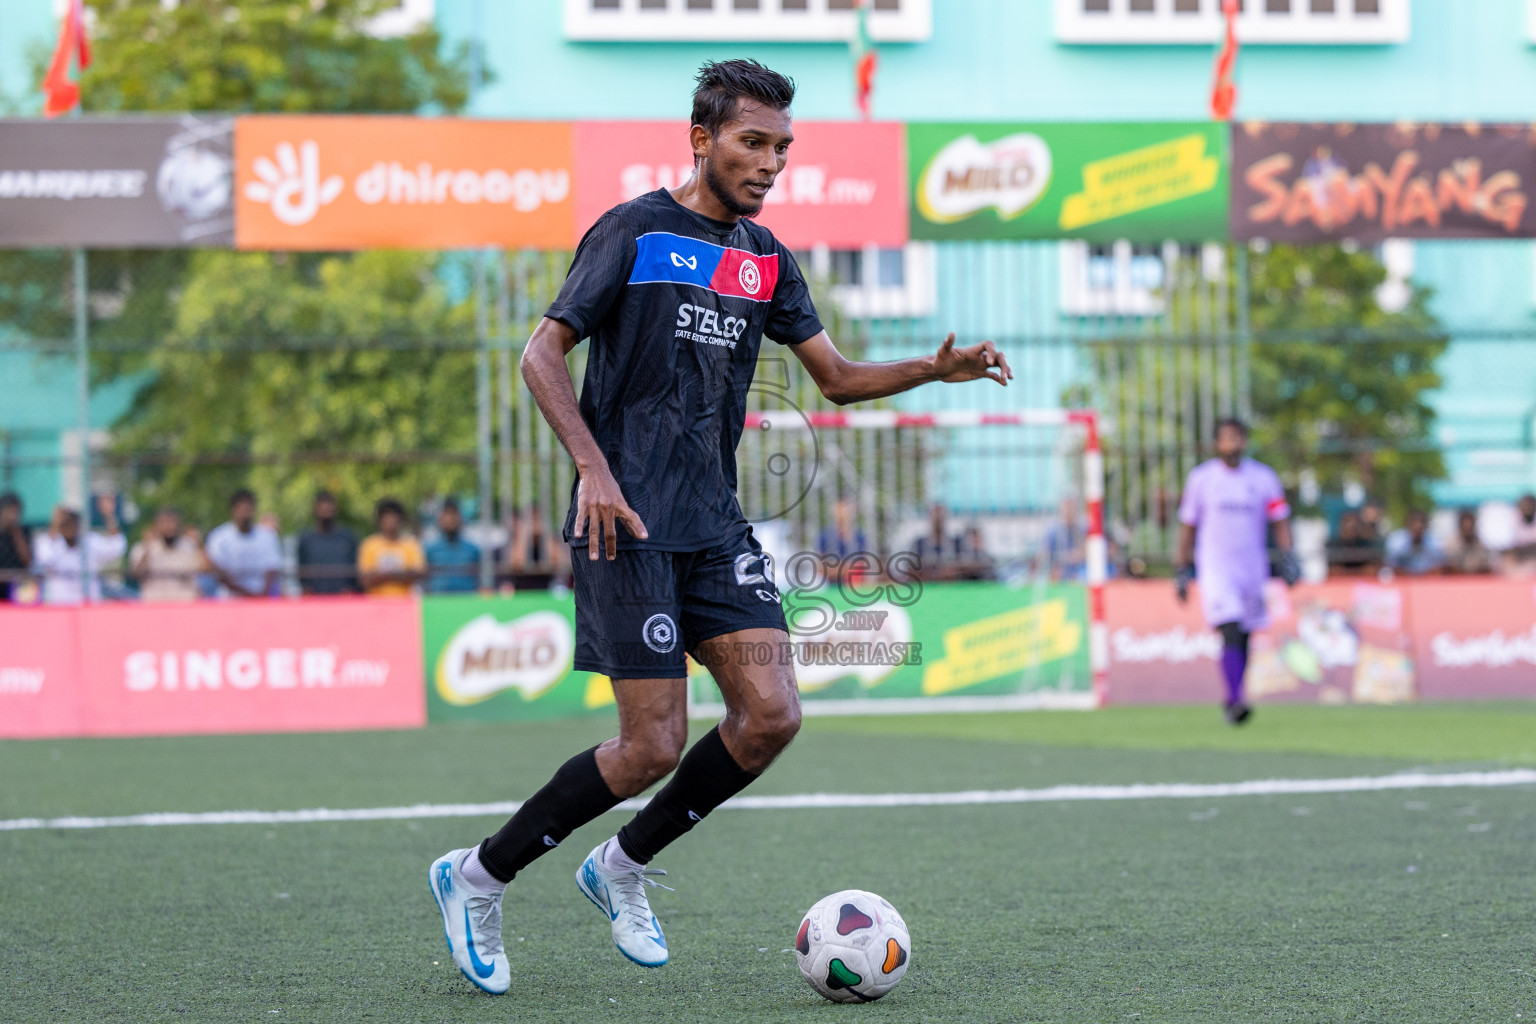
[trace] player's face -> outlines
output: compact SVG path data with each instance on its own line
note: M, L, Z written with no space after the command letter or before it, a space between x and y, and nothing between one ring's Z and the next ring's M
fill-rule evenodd
M1219 431L1216 438L1216 453L1224 461L1234 465L1242 459L1246 448L1247 439L1243 431L1232 426L1224 426Z
M789 110L778 110L754 100L739 99L736 117L711 138L700 129L695 139L695 156L703 156L703 181L721 205L738 217L751 217L760 212L767 194L786 162L788 148L793 139Z

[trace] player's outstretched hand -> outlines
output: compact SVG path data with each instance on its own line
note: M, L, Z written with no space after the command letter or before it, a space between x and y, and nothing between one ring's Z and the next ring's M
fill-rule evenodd
M596 472L582 474L578 487L574 536L579 538L586 534L589 539L589 560L598 560L600 545L605 548L607 560L615 560L617 551L616 523L622 522L634 538L645 539L649 533L640 518L628 505L617 482L605 466Z
M991 379L1004 386L1013 378L1013 373L1004 355L996 349L992 341L985 341L977 345L963 348L955 348L955 335L952 331L944 340L934 359L934 370L939 380L946 382L961 382L983 378Z

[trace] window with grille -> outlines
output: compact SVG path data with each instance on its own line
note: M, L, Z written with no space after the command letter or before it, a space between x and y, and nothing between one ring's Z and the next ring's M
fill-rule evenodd
M936 250L932 242L910 242L904 248L886 249L873 246L854 250L834 250L822 247L794 254L803 271L809 278L825 284L832 300L844 316L856 319L879 318L922 318L932 315L936 306Z
M1238 21L1239 39L1245 44L1385 44L1406 42L1410 34L1410 0L1241 0ZM1221 0L1054 0L1057 42L1080 44L1171 44L1216 43L1224 28ZM1532 14L1532 33L1536 39L1536 13ZM1529 0L1535 13L1536 0Z
M599 41L721 41L848 42L857 16L855 0L564 0L564 31L568 39ZM929 39L932 31L932 0L873 0L869 22L872 38L884 42L913 42Z
M1077 317L1130 316L1157 316L1164 312L1169 288L1175 284L1175 274L1196 275L1208 284L1221 281L1226 273L1225 249L1219 245L1133 244L1125 240L1105 245L1063 240L1058 247L1059 307L1063 315Z

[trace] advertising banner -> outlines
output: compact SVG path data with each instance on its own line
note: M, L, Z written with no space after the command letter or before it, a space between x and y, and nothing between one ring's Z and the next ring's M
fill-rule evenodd
M1231 236L1239 241L1260 238L1286 242L1314 242L1345 237L1368 243L1391 237L1530 237L1536 234L1536 214L1530 210L1530 194L1536 175L1536 126L1525 124L1346 124L1250 123L1234 127Z
M1273 580L1265 593L1271 628L1252 637L1246 690L1251 699L1274 702L1393 703L1415 700L1417 677L1407 609L1411 588L1363 581L1337 581L1289 589ZM1111 581L1106 590L1106 613L1110 644L1109 700L1121 704L1218 701L1224 693L1217 662L1221 647L1219 636L1203 622L1197 592L1182 606L1176 602L1170 582Z
M211 602L182 605L103 605L78 609L83 730L87 735L149 735L336 730L419 727L425 723L418 606L414 599L325 598L294 601Z
M567 249L575 245L571 124L401 117L293 116L240 117L235 130L237 246L244 249L309 250L377 248L439 249L489 246Z
M994 584L954 583L921 587L889 585L845 593L838 588L784 592L784 603L794 631L790 647L722 652L729 657L793 661L803 700L807 703L867 699L873 711L879 699L959 697L1006 697L1043 706L1091 706L1093 698L1087 656L1086 597L1082 587L1062 585L1016 589ZM609 709L613 704L612 684L605 676L574 670L574 599L537 592L508 597L430 596L421 602L429 713L432 720L557 718ZM689 659L692 702L709 708L722 702L707 667Z
M157 118L82 118L65 121L0 120L0 248L56 247L153 247L227 246L233 241L231 118L182 115Z
M881 701L933 701L939 698L1015 698L1020 706L1093 706L1087 646L1087 609L1085 588L1069 584L1011 587L993 583L868 584L781 591L791 634L789 651L766 648L724 652L727 657L792 660L803 703L814 714L814 704L840 703L845 711L862 701L871 713L879 713ZM706 665L693 665L689 680L695 705L721 703Z
M910 172L912 176L911 234L914 239L1012 239L1073 238L1107 242L1122 238L1143 242L1216 240L1226 236L1228 189L1225 125L1199 123L972 123L913 123L907 127Z
M0 609L0 739L55 737L78 735L82 727L77 613L70 609L38 608Z
M786 167L768 195L759 220L789 249L808 249L820 243L835 249L857 249L869 245L898 249L908 241L905 126L898 123L832 122L796 122ZM579 238L607 209L658 188L676 188L691 177L693 169L687 122L579 122L575 125L576 231Z
M1422 698L1455 700L1466 696L1536 698L1536 580L1478 580L1424 580L1413 583L1410 615L1413 627L1415 656L1420 668L1419 690Z

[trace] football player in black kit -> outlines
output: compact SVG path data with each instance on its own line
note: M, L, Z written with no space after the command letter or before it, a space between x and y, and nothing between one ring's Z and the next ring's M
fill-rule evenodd
M578 476L564 533L573 548L577 643L574 668L611 677L618 709L619 736L568 759L495 835L433 861L429 876L455 962L471 982L488 992L506 992L511 977L501 938L501 896L514 875L583 825L672 772L672 779L617 834L594 849L576 873L577 888L605 914L618 950L637 964L656 968L668 962L666 943L645 891L662 872L648 866L656 855L765 770L799 731L800 711L792 663L759 665L752 658L714 657L749 642L782 650L789 638L772 570L736 500L735 454L763 334L792 350L827 398L839 405L893 395L926 383L1012 379L1008 363L990 342L958 349L951 333L932 355L882 363L851 362L841 356L822 327L796 260L768 230L752 221L785 164L792 141L792 81L752 60L706 63L696 77L690 133L696 174L676 190L659 189L607 211L581 240L563 289L527 343L520 367L535 401L574 461ZM687 750L685 650L709 664L728 710L721 722ZM591 345L579 403L564 357L585 338Z

